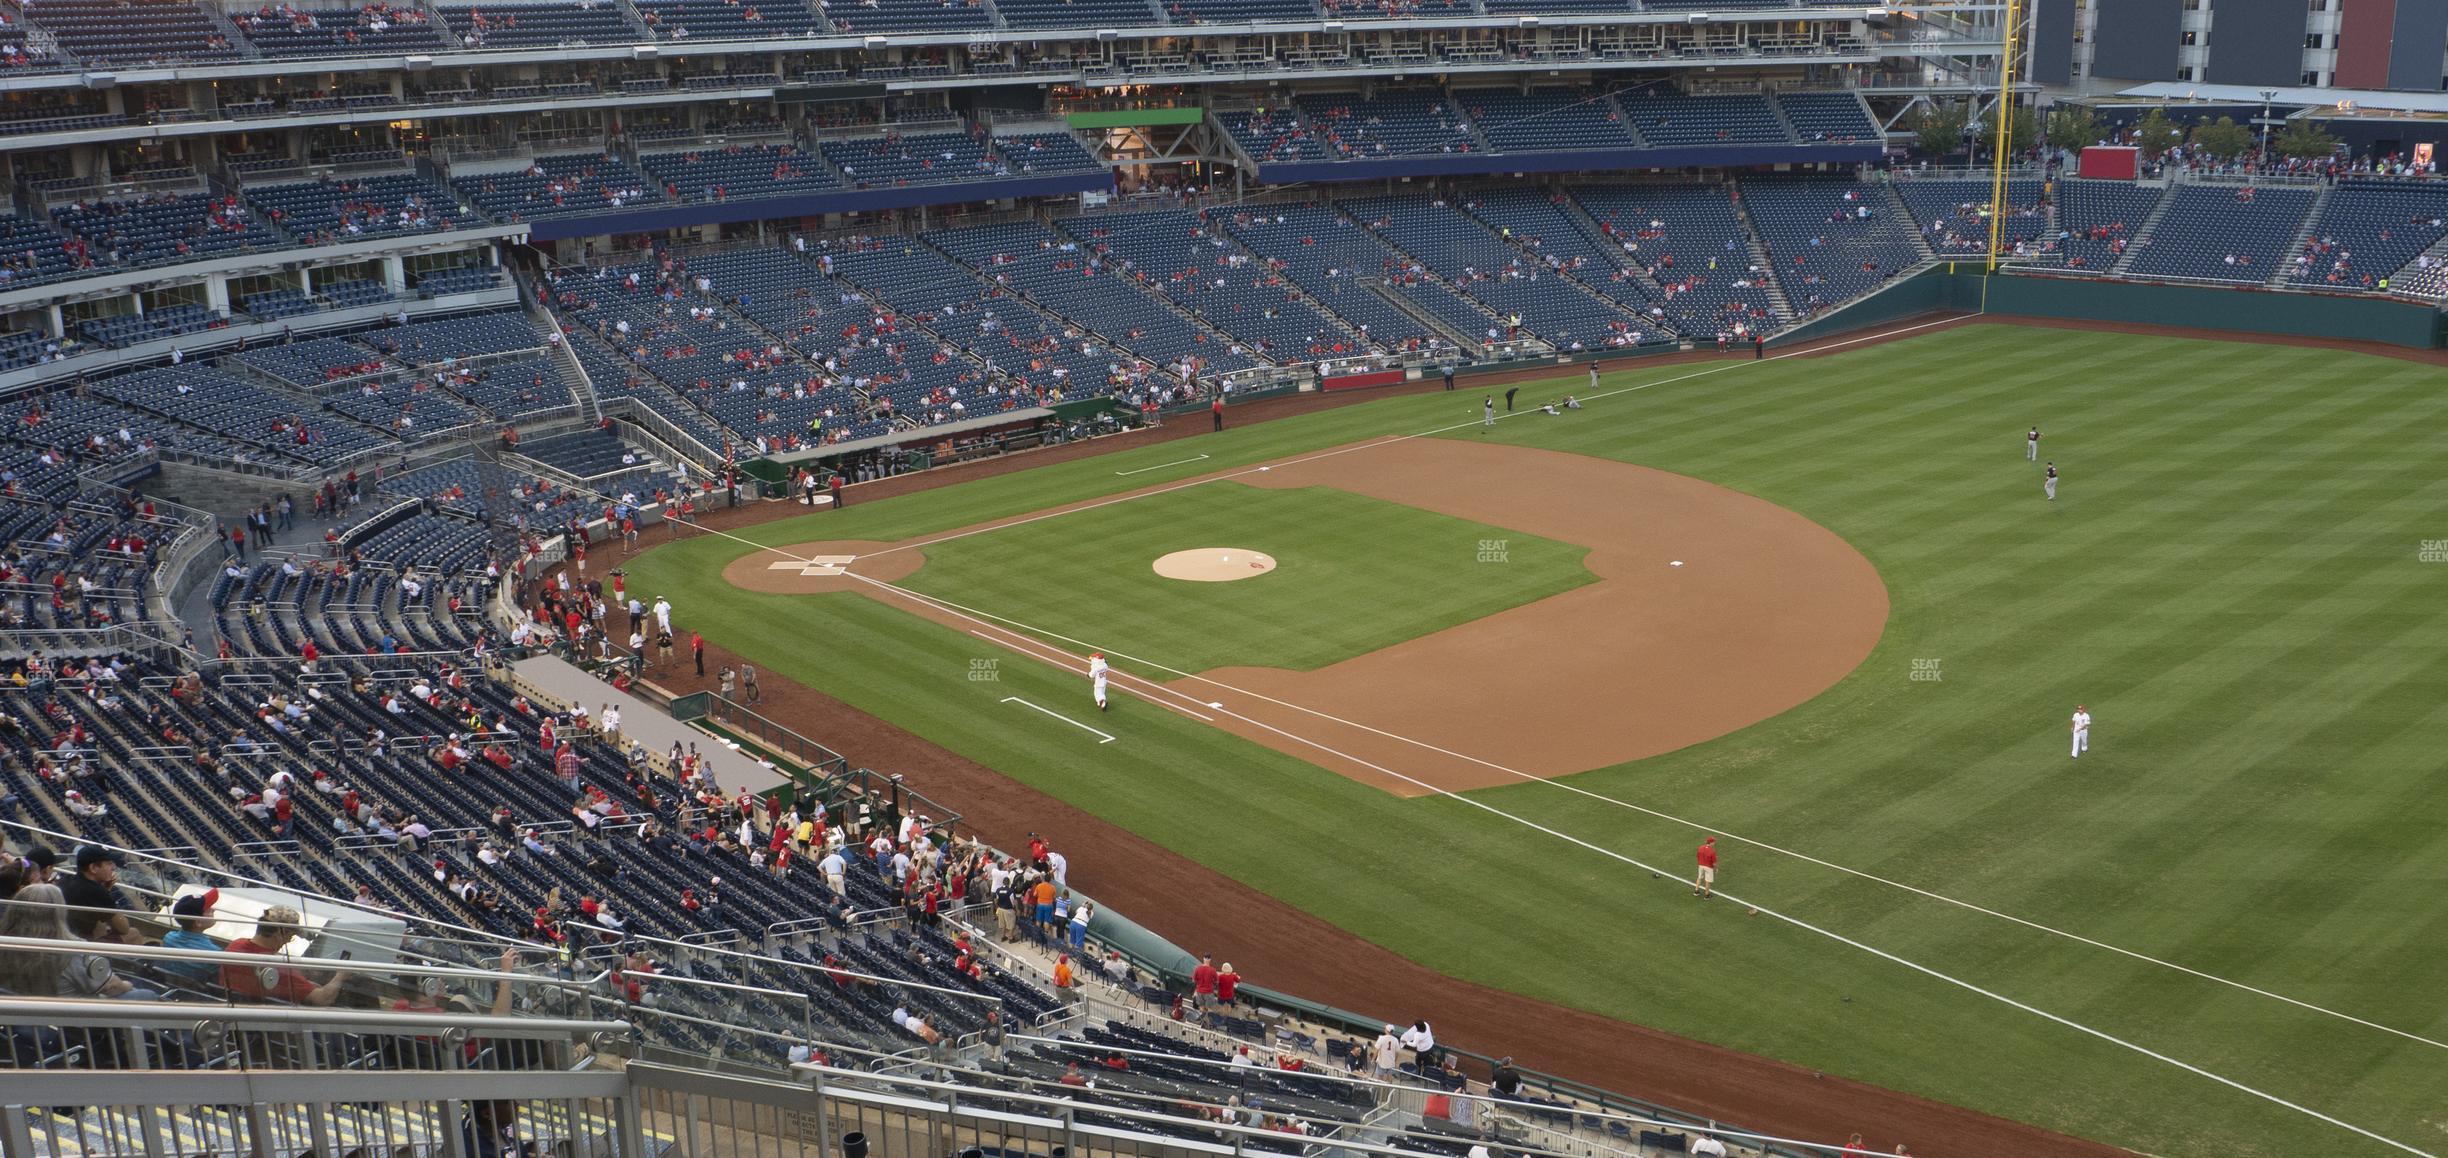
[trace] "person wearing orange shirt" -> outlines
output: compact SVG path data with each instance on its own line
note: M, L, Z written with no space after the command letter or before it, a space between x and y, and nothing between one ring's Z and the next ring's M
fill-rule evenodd
M1034 919L1040 934L1048 937L1060 935L1053 929L1054 916L1054 904L1058 889L1049 877L1038 881L1031 891L1031 898L1034 908Z

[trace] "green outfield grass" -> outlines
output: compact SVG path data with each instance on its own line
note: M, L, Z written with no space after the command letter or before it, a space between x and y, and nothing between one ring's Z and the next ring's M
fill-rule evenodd
M1606 388L1662 382L1562 419L1505 423L1492 437L1685 472L1786 505L1841 533L1878 565L1894 604L1887 633L1864 667L1807 705L1716 742L1574 778L1576 786L2432 1038L2448 1039L2448 806L2435 784L2448 735L2448 563L2419 563L2424 540L2448 539L2448 474L2438 467L2448 376L2425 365L2318 350L1972 325L1824 359L1620 370ZM657 550L629 565L633 590L672 595L682 620L764 663L1453 975L2162 1155L2385 1153L2382 1145L1785 924L1760 920L1449 799L1399 800L1171 713L1118 711L1097 721L1121 741L1101 749L1060 725L1019 720L1003 696L1077 704L1080 682L1030 663L1005 663L993 685L964 678L983 642L860 596L749 597L718 576L741 545L704 539ZM1727 852L1724 886L1835 932L2426 1150L2448 1148L2448 1052L1737 842ZM1178 442L760 527L760 542L906 537L1378 435L1475 422L1478 394L1433 392L1248 427L1196 442L1207 462L1120 476L1183 456ZM1632 857L1686 866L1696 829L1533 784L1478 799ZM1076 601L978 555L975 576L919 573L948 597L1100 644L1117 628L1092 583ZM2059 502L2045 504L2021 432L2036 421L2066 477ZM2080 699L2096 714L2094 754L2068 760L2063 720ZM1071 515L960 541L963 556L1005 535L1054 533ZM1303 604L1314 628L1355 609ZM1184 545L1152 531L1141 557ZM1379 1015L1412 1015L1389 993Z
M1571 589L1596 579L1582 564L1584 548L1332 489L1273 490L1220 481L926 547L927 565L900 585L962 604L991 591L992 611L1023 624L1093 625L1098 645L1120 653L1157 656L1187 672L1239 664L1311 670ZM1268 552L1280 565L1265 575L1227 584L1162 579L1151 568L1155 556L1196 547L1236 547ZM1507 540L1508 567L1456 567L1483 539Z

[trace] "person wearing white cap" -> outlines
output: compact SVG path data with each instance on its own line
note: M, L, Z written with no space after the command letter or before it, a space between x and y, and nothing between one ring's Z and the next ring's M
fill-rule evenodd
M1088 663L1088 675L1092 682L1092 689L1096 705L1100 711L1106 711L1108 706L1107 691L1109 668L1106 660L1101 652L1091 652Z
M1389 1023L1374 1044L1372 1055L1372 1067L1377 1077L1382 1080L1390 1080L1399 1070L1401 1041L1397 1035L1398 1027Z

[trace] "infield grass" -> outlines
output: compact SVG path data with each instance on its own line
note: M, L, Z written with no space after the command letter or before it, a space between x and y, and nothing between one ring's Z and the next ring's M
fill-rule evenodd
M1585 548L1328 488L1269 490L1226 480L929 546L926 565L899 585L961 603L992 591L993 612L1024 624L1093 624L1098 645L1119 653L1160 656L1190 672L1237 664L1310 670L1505 610L1597 580L1582 564ZM1230 582L1189 582L1156 576L1151 563L1160 555L1197 546L1263 550L1279 562L1273 572ZM1485 539L1507 543L1507 567L1456 567Z
M1602 400L1568 421L1506 422L1492 437L1683 472L1781 503L1841 533L1879 567L1894 605L1887 634L1862 668L1810 703L1713 743L1573 778L1575 786L2440 1041L2448 1032L2448 795L2438 791L2448 716L2448 563L2420 563L2424 541L2448 539L2448 472L2441 469L2448 375L2426 365L2329 351L1976 324L1832 357L1747 364ZM750 597L719 578L739 544L699 539L633 561L633 590L670 592L685 622L792 676L1450 974L2160 1155L2390 1153L2379 1143L1787 924L1760 920L1449 799L1397 799L1168 712L1116 712L1098 721L1121 741L1097 751L1071 729L1022 725L999 697L1081 702L1077 678L1010 662L995 686L963 679L984 643L861 596ZM1738 842L1727 851L1724 886L1837 933L2424 1150L2448 1149L2448 1051ZM1175 442L758 528L760 542L908 537L1164 481L1168 473L1114 474L1182 456ZM1197 441L1212 456L1181 475L1475 419L1478 394L1435 392L1264 424ZM1477 798L1618 852L1681 870L1699 833L1687 825L1528 783ZM1028 622L1093 642L1108 639L1110 592L1086 577L1075 598L1031 590ZM932 577L965 603L1005 614L1028 579L978 557L976 574ZM2045 503L2021 433L2037 421L2066 479L2057 504ZM2092 755L2068 760L2064 719L2080 699L2097 717ZM1607 390L1689 375L1693 367L1631 367L1609 376ZM1186 544L1152 532L1139 559ZM1354 610L1320 600L1305 610L1322 621ZM1375 1015L1413 1017L1393 993Z

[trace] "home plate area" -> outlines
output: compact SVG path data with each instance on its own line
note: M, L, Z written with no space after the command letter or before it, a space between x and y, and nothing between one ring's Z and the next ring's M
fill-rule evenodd
M833 577L846 574L846 567L858 557L851 555L820 555L806 558L780 561L769 564L768 570L794 572L804 577Z

